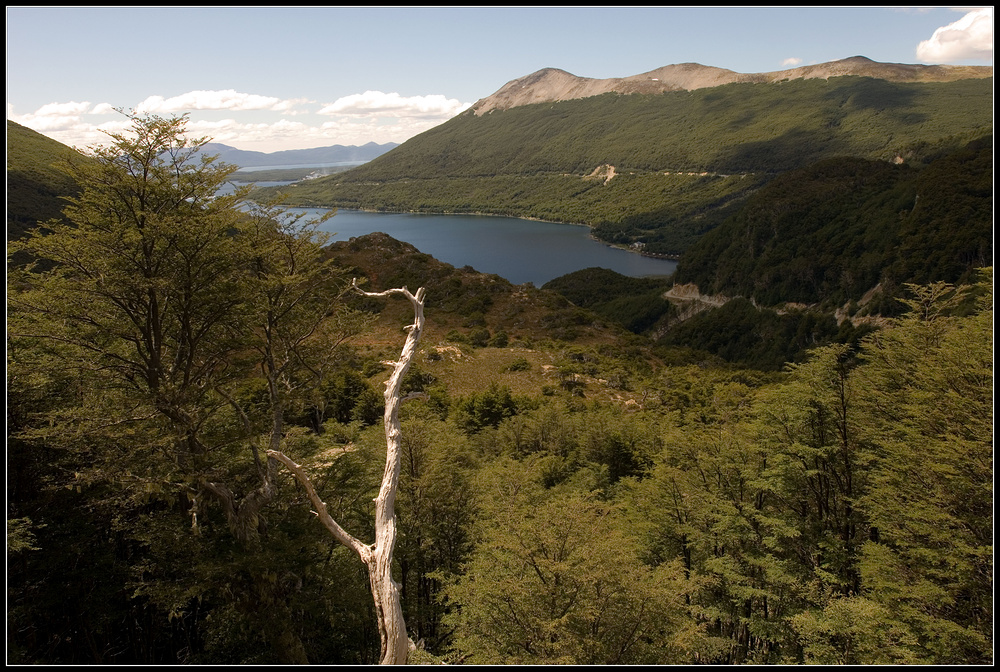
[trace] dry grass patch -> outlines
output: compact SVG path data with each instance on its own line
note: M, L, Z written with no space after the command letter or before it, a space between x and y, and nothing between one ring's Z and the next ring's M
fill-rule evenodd
M547 373L543 367L552 366L554 358L551 354L523 348L463 348L451 343L441 343L427 346L421 350L420 368L431 375L447 388L449 395L455 397L486 390L492 381L509 388L513 394L534 396L542 393L543 387L555 385L557 381L553 374ZM523 363L527 363L527 368L523 368Z

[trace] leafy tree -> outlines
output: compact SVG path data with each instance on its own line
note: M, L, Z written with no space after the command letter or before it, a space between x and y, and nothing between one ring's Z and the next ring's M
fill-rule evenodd
M617 409L605 408L588 412L583 422L584 426L581 432L582 458L605 467L609 483L614 484L623 477L644 475L652 465L653 457L662 451L662 445L656 433L655 424L649 416L623 416Z
M844 595L858 594L861 588L858 567L859 549L866 537L867 523L856 503L867 488L866 475L869 464L859 430L859 399L850 376L854 360L847 346L831 346L814 350L806 363L789 366L789 381L762 390L757 401L757 442L768 454L767 480L776 500L776 507L797 530L785 552L800 563L803 581L813 583L813 589Z
M866 395L865 431L872 446L871 487L859 502L876 532L862 548L861 571L867 597L887 609L895 622L917 641L914 649L921 660L937 663L986 663L992 661L993 417L992 269L976 289L978 310L968 318L954 315L964 292L942 283L910 288L914 298L905 300L910 312L867 340L859 385Z
M478 466L465 437L452 426L438 418L433 408L421 404L412 409L403 423L402 454L398 508L401 529L405 531L400 540L398 556L403 604L408 626L413 638L431 652L442 652L450 639L450 630L442 625L443 606L437 598L441 590L443 576L457 574L471 547L469 528L475 516L472 476Z
M492 381L489 387L481 392L474 393L457 401L454 410L456 421L460 427L468 433L476 433L489 426L496 427L506 418L516 415L523 403L514 397L509 388L500 386L496 381Z
M700 381L687 392L686 408L672 412L669 420L661 425L664 447L648 477L636 483L627 483L624 498L632 512L629 519L644 542L643 559L652 564L680 562L688 582L685 598L691 619L701 627L694 645L700 663L775 663L794 657L796 641L786 619L802 607L802 590L808 585L794 555L787 552L800 534L781 501L780 481L771 477L774 455L754 437L755 390L744 381L725 380Z
M338 345L363 328L365 321L360 314L349 309L341 299L348 287L343 272L335 268L323 249L330 236L318 231L318 226L334 212L302 225L302 214L291 216L283 210L250 203L248 220L241 235L247 247L247 301L252 308L247 320L253 347L266 384L270 414L268 450L280 450L288 417L311 400L315 424L321 425L325 409L324 384L337 368ZM265 468L255 447L251 447L259 470ZM251 419L241 411L248 425ZM266 478L273 481L273 473Z
M503 457L482 473L477 489L484 510L476 525L476 547L459 577L446 589L447 601L455 608L446 619L457 627L455 655L467 662L481 664L599 664L668 663L681 661L680 642L685 635L680 602L682 580L677 566L665 565L652 570L639 563L634 545L614 508L587 493L568 489L545 490L540 484L539 459L517 462Z
M847 596L834 599L822 610L805 611L791 617L792 624L799 636L803 649L804 657L807 662L826 665L914 664L921 662L912 650L916 641L909 631L898 623L887 606L859 596Z
M256 446L261 432L280 443L293 394L319 383L326 364L317 355L354 328L335 323L338 274L322 260L313 232L267 213L241 210L246 191L222 192L233 167L220 166L201 152L206 140L185 137L186 117L167 119L130 115L129 133L109 134L113 143L66 167L81 189L65 209L66 221L53 220L12 247L45 264L9 274L10 329L16 377L32 370L60 383L64 393L43 411L44 419L24 423L18 439L33 448L60 449L71 474L63 483L86 492L89 503L125 543L134 593L182 620L214 600L264 635L278 661L305 662L307 656L290 610L290 583L272 580L281 553L265 554L264 548L279 541L269 536L265 508L276 504L275 462L263 460ZM269 393L260 407L253 389L260 370ZM256 407L272 420L263 427L252 418ZM233 541L242 552L232 556Z

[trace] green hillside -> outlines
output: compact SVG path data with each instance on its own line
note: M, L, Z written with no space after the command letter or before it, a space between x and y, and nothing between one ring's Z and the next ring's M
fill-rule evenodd
M72 179L56 167L57 163L68 158L82 156L74 150L12 121L7 120L7 241L20 238L28 228L33 227L37 222L59 217L65 203L61 197L76 193L76 186Z
M978 269L992 264L992 135L954 151L928 158L927 166L917 167L853 158L830 159L778 176L752 196L738 212L697 241L682 258L669 282L625 277L605 269L586 269L557 278L543 286L631 330L653 337L660 346L689 348L739 365L777 371L790 361L800 361L811 348L832 343L856 344L876 323L903 310L907 283L971 284ZM713 295L724 304L694 314L686 300L671 305L663 295L671 286L696 285L702 295Z
M919 159L919 147L949 139L954 146L992 131L992 79L910 84L860 77L841 77L765 84L739 84L653 95L604 95L549 104L528 105L478 116L470 111L416 137L392 151L352 171L300 184L289 190L289 204L388 210L487 213L590 224L601 239L617 243L644 242L648 252L678 254L732 211L732 207L777 174L837 156L854 156L872 160Z
M556 291L571 301L574 305L591 310L607 319L620 324L632 332L641 333L651 330L669 314L671 305L663 296L673 282L669 279L628 277L613 271L601 268L587 268L555 278L544 285L543 289Z
M904 283L969 282L975 268L992 264L992 201L993 167L992 135L933 160L921 168L855 158L832 159L782 174L750 198L740 212L700 239L682 259L673 278L676 283L695 283L705 293L748 297L763 306L786 302L841 304L861 300L864 294L881 283L885 297L895 296ZM890 304L875 307L882 312L893 310Z

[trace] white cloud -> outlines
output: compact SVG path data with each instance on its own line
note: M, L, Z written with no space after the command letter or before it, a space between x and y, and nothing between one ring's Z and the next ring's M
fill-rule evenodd
M78 102L72 101L67 103L51 103L43 106L37 110L35 114L39 116L49 117L70 116L78 116L87 112L92 105L88 102Z
M782 62L782 66L789 66L793 67L798 65L802 63L802 59L795 57L791 57L783 60Z
M404 97L396 93L385 93L378 91L367 91L363 93L343 97L319 110L318 114L352 116L411 117L444 119L452 117L470 107L471 103L463 103L455 99L449 99L442 95L435 95Z
M294 106L308 101L304 99L283 100L273 97L242 93L231 89L218 91L193 91L167 99L161 96L150 96L136 106L135 111L140 114L164 114L190 110L225 110L238 111L261 110L284 112L290 111Z
M82 115L99 113L105 109L106 104L100 104L89 110L89 103L52 103L44 106L34 113L19 115L15 113L13 107L8 105L8 119L32 129L68 146L82 149L90 146L108 143L106 132L121 132L126 128L125 120L116 120L100 124L96 124L83 120Z
M307 99L285 100L228 91L193 91L176 97L150 96L133 108L138 114L156 114L166 116L186 112L190 114L187 127L190 137L207 137L214 141L244 149L268 152L290 149L302 149L336 144L357 145L368 143L402 142L443 122L468 108L470 104L438 95L403 97L395 93L369 92L343 98L317 112ZM107 143L109 139L103 131L122 132L127 130L128 120L109 103L73 102L47 104L32 113L20 115L8 104L8 119L38 131L64 144L80 148ZM234 115L223 119L207 119L200 111L229 111Z
M82 115L87 114L92 106L89 102L80 102L72 101L65 103L51 103L44 105L33 113L18 115L13 113L13 108L8 105L8 118L22 125L43 133L53 131L67 130L80 125Z
M309 142L316 135L313 128L307 124L280 119L273 123L253 123L239 122L233 119L215 121L193 120L188 123L187 128L191 137L208 137L214 142L231 145L238 144L240 149L251 149L261 151L275 151L270 149L259 149L261 145L279 145L281 149L290 140L295 143L301 139L305 144L293 148L305 148L316 146Z
M919 60L931 63L945 63L968 60L992 60L993 50L993 7L986 7L970 11L957 21L935 30L930 39L920 42L916 50L916 55Z

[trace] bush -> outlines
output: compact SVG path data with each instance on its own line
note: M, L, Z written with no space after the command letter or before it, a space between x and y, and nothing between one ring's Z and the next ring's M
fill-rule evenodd
M503 348L507 346L509 342L509 337L505 331L498 331L489 342L489 346L497 348Z
M490 332L485 328L476 328L469 332L468 339L471 344L476 347L486 347L490 341Z
M506 371L512 372L521 371L526 371L531 369L531 364L523 357L519 357L512 362L506 367Z
M472 394L468 397L460 399L455 406L456 421L461 428L469 433L476 433L488 426L496 427L506 418L516 415L519 411L519 403L513 396L509 388L499 386L495 381L490 384L488 389L482 392Z

